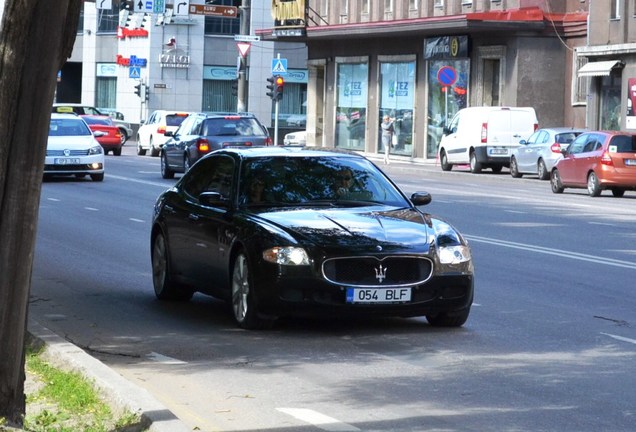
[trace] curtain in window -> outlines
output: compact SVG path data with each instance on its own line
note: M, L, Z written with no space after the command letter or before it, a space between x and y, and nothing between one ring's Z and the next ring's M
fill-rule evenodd
M203 85L202 110L207 111L215 111L236 112L238 97L232 95L232 86L233 80L204 80Z
M96 84L96 106L99 108L116 108L117 80L115 77L97 77Z

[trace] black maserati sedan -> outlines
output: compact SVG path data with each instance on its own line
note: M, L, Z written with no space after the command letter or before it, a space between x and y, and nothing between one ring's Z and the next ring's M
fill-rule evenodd
M389 316L406 317L425 316L431 326L459 327L467 321L473 300L473 263L468 243L449 222L419 210L432 200L427 192L417 192L408 197L371 161L359 154L307 147L223 148L208 154L193 165L175 185L160 195L155 203L150 240L154 291L159 300L190 300L196 291L228 301L239 326L246 329L268 328L281 316Z

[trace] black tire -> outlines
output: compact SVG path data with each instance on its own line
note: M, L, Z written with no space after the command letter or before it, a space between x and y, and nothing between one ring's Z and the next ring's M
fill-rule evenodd
M561 180L560 175L557 169L553 169L551 173L550 183L551 185L551 189L553 193L563 193L564 189L564 187Z
M537 165L537 170L538 176L540 180L547 180L550 178L550 174L547 170L547 168L543 159L539 159Z
M137 137L137 155L138 155L142 156L146 154L146 150L142 148L140 141L140 139L138 135Z
M90 174L91 179L96 182L100 182L104 180L104 173L99 173L101 174Z
M426 318L430 325L436 327L461 327L467 320L469 316L470 312L470 307L463 310L455 312L448 312L440 313L436 314L426 315Z
M231 299L233 315L238 325L242 328L251 330L269 328L272 326L274 320L259 317L254 283L249 268L249 263L246 255L241 251L235 258L232 272L231 289Z
M185 154L184 156L184 160L183 164L184 168L184 173L188 172L190 169L192 165L192 164L188 155L189 154Z
M169 247L163 234L159 232L156 236L153 242L151 259L152 263L152 271L153 285L156 297L160 300L176 300L185 301L191 299L193 295L193 291L189 289L180 286L173 282L170 267Z
M448 159L445 150L442 150L440 156L440 161L441 169L444 171L451 171L453 167L453 164L448 163Z
M521 178L523 174L519 172L517 163L515 157L512 157L510 161L510 173L513 178Z
M129 138L125 130L123 129L118 129L120 130L121 138L121 143L123 146L128 139Z
M152 136L149 141L149 144L150 156L155 157L159 155L160 153L160 151L159 150L154 148Z
M588 180L587 184L588 194L592 197L599 197L602 191L600 183L595 173L591 172L588 176Z
M612 188L611 190L613 196L619 198L624 196L625 190L621 188Z
M482 163L478 162L474 151L470 153L470 171L473 173L478 174L476 173L481 173L482 169Z
M173 179L175 174L174 172L168 165L167 157L165 153L162 153L161 158L161 162L160 166L162 178L167 179Z
M113 149L113 155L116 156L121 156L122 150L122 149L120 146L119 148Z

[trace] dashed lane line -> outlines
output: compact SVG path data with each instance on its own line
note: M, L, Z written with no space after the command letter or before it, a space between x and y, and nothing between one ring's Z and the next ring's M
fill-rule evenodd
M336 419L320 413L316 411L308 409L292 408L275 408L279 411L289 415L307 423L311 424L323 430L333 432L349 432L360 431L360 429L356 427L340 421Z

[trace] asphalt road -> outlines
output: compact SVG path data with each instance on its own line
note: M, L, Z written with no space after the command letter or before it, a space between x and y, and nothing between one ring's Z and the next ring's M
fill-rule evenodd
M634 431L636 423L636 283L636 192L616 200L608 191L598 198L589 198L583 190L553 195L547 183L534 178L512 179L507 173L474 175L464 171L441 172L440 167L393 163L382 167L408 192L427 189L434 197L426 210L444 217L464 233L471 243L476 269L476 297L471 317L462 329L434 329L423 319L342 320L281 320L272 331L253 332L238 329L226 304L198 294L188 303L157 302L152 289L149 246L150 219L155 198L176 181L161 179L158 158L134 155L134 143L128 143L121 157L107 156L105 182L57 180L43 184L29 316L82 348L139 386L146 388L189 426L202 431L525 431Z

